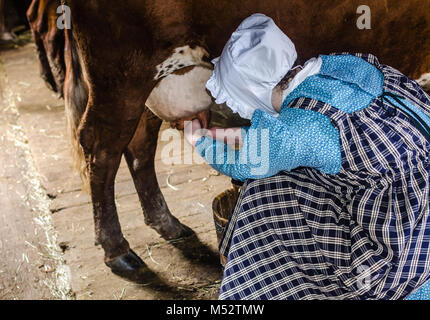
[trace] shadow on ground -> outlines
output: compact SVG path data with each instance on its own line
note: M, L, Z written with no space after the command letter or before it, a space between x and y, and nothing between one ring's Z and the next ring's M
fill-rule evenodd
M192 285L180 284L166 278L150 269L148 266L140 268L138 275L133 275L134 279L128 279L117 274L121 278L135 284L135 288L141 289L147 291L152 291L154 295L161 295L165 299L173 300L174 299L195 299L199 290L206 286L204 285L200 287ZM193 235L188 237L169 241L168 242L180 251L183 257L187 260L196 268L201 268L207 273L211 274L215 278L221 279L222 275L222 268L220 262L220 255L202 242L201 242L197 235ZM210 285L206 287L211 287L214 285Z
M195 235L186 238L182 238L177 240L171 241L171 244L177 248L185 258L194 264L194 265L203 267L210 271L215 273L219 273L221 269L219 253L214 251L208 246L200 241L200 239Z

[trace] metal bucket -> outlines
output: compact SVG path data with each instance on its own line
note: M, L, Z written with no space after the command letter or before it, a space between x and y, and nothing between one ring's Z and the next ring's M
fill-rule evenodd
M213 213L215 228L218 242L218 246L219 245L225 232L226 226L233 211L237 201L239 194L240 190L240 186L234 185L214 198L212 205ZM226 263L226 257L220 254L220 260L223 267Z

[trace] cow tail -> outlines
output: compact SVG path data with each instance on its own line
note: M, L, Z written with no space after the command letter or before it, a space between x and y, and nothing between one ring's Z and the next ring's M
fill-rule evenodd
M64 89L65 107L66 111L67 125L69 130L71 143L74 166L80 176L82 183L82 189L87 192L90 192L88 171L82 146L81 146L79 138L79 127L88 102L88 86L83 72L82 65L76 41L74 39L72 30L65 29L66 47L65 53L66 61L66 79Z
M27 11L27 17L33 36L36 45L39 61L40 63L41 75L49 88L55 92L61 97L63 97L63 89L65 70L63 49L64 47L64 33L54 25L53 26L49 15L56 14L55 9L58 4L57 0L52 0L44 2L39 0L33 0Z

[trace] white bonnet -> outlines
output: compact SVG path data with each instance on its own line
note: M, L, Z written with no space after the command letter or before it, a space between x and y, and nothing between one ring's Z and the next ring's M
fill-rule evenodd
M214 71L206 86L218 104L226 103L234 112L238 112L241 117L251 119L255 109L261 109L271 114L277 113L273 108L271 102L272 90L293 66L297 56L294 44L276 25L272 19L262 14L254 14L243 21L231 37L224 48L221 56L213 60Z

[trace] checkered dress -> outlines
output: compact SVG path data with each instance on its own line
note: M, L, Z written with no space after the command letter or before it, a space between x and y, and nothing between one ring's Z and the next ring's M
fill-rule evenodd
M288 172L282 172L273 177L257 180L248 180L244 185L220 246L220 250L227 258L219 299L403 299L430 279L429 156L430 144L422 133L415 127L407 116L379 97L365 109L347 114L325 103L307 98L299 98L291 102L288 107L317 111L329 117L335 127L339 130L342 149L342 169L337 175L328 175L311 168L301 168ZM385 78L384 90L407 98L430 116L430 99L418 84L391 67L380 64L373 55L356 54L381 70Z

